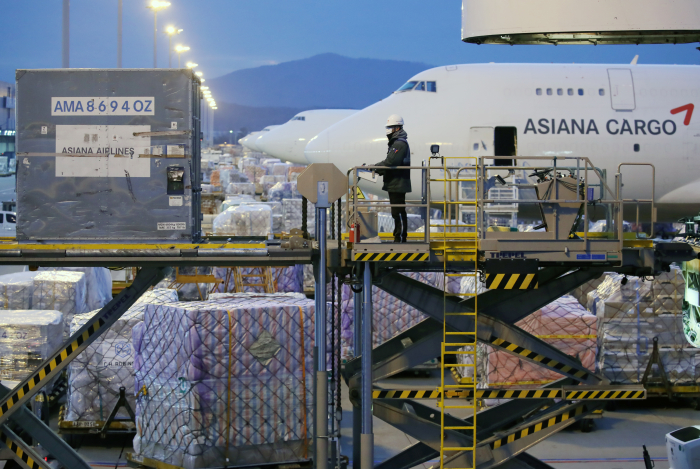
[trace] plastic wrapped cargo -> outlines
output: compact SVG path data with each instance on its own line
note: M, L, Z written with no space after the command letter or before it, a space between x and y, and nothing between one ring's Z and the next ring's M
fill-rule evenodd
M201 302L146 306L143 322L132 331L136 357L136 386L146 390L137 400L137 434L134 440L135 455L151 458L188 469L223 466L233 460L238 465L257 465L271 463L289 463L310 459L311 451L314 315L314 301L300 298L256 295L237 296Z
M19 310L32 309L32 301L34 286L34 278L39 272L20 272L10 274L0 275L0 301L3 309L14 310Z
M671 266L670 272L662 273L650 281L628 276L626 285L622 285L622 276L615 274L606 274L597 289L588 294L589 309L598 315L599 325L597 371L613 383L628 384L640 383L653 349L654 337L658 340L660 356L668 378L672 384L697 383L700 379L700 375L696 371L696 356L700 349L693 347L686 339L686 320L683 310L683 295L686 287L679 267ZM659 373L655 366L654 372Z
M243 182L239 183L229 183L226 189L226 195L235 195L244 194L253 197L255 196L255 183L250 183Z
M261 178L266 175L266 171L264 167L259 166L255 165L249 165L244 167L243 172L246 176L250 182L256 183L260 183Z
M272 167L270 174L274 176L283 176L283 181L287 181L288 174L289 168L292 166L285 163L274 163Z
M575 298L569 295L565 295L516 323L523 330L537 337L568 355L578 357L584 367L590 370L595 370L597 329L597 318L583 308ZM480 344L477 348L477 369L480 387L537 387L564 377L562 375L551 370L524 360L516 354L503 351L487 345ZM472 355L459 354L458 364L472 364ZM473 377L473 367L458 367L463 376Z
M96 310L101 308L112 300L112 279L109 269L102 267L41 267L39 271L65 271L84 272L86 280L86 306L87 310Z
M287 178L288 182L296 182L299 175L300 174L308 167L305 166L290 166L288 169Z
M82 272L60 271L40 271L34 278L34 288L32 298L32 309L61 311L63 315L64 331L64 338L68 338L70 334L70 324L74 316L88 311L86 300L86 275Z
M63 341L63 315L60 311L46 310L0 310L0 353L2 357L0 361L0 380L23 381L38 368L40 364L59 348Z
M288 232L295 228L300 229L302 228L302 209L303 203L301 198L287 198L282 199L283 221L283 231ZM307 229L312 235L314 231L315 221L315 205L307 200Z
M244 202L240 205L252 206L261 205L265 205L269 206L272 211L272 233L279 233L283 231L283 220L282 203L274 201L266 202L251 201L249 202Z
M373 315L373 348L378 346L419 323L426 318L424 314L381 289L373 286L372 291ZM346 360L353 357L353 343L354 295L349 285L343 283L342 288L341 335L341 357ZM443 289L443 274L439 272L413 272L402 274L411 278L439 289ZM327 287L327 295L331 302L331 290Z
M132 329L143 320L143 314L146 304L157 304L176 303L178 299L178 291L169 289L156 289L145 292L134 305L107 330L70 363L66 409L64 421L106 421L119 397L119 388L124 386L128 404L135 410L136 391L134 383L134 357L132 339ZM76 332L99 311L92 312L75 316L71 324L71 333ZM128 413L122 407L117 414L116 418L128 418Z
M240 205L246 202L250 202L254 201L254 197L246 194L238 194L240 195L228 196L222 203L220 209L222 212L225 211L231 207L241 206Z
M267 197L269 201L277 201L281 202L285 199L293 199L291 198L301 199L301 195L297 189L296 182L279 182L270 188L268 192L268 197Z
M271 188L278 183L286 183L286 176L276 175L268 175L260 177L260 184L262 187L262 194L268 194Z
M267 236L272 233L273 218L271 208L266 205L256 205L252 206L244 205L239 205L241 206L229 208L217 216L213 222L213 230L215 235L250 236Z

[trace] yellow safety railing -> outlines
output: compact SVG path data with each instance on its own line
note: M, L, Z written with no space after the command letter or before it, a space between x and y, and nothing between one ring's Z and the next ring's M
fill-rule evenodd
M477 306L478 217L475 209L473 219L462 220L460 206L476 207L478 194L477 158L461 157L439 157L441 166L430 166L430 183L442 183L444 196L442 203L433 199L432 204L443 206L443 220L441 225L431 225L442 229L442 233L431 233L431 248L442 251L444 280L443 281L443 337L441 347L441 379L439 403L441 415L440 468L444 467L447 462L458 453L465 452L467 459L471 458L471 467L476 467L476 400L468 401L454 401L447 397L455 392L471 391L475 396L477 372L476 368L477 338L476 324ZM474 327L473 331L459 332L448 330L447 321L450 316L472 316ZM448 312L447 305L448 298L449 297L474 298L474 312ZM473 416L470 425L446 425L446 415L451 411L463 412L471 409ZM455 438L449 438L447 433L455 430L472 438L469 446L454 445ZM462 378L455 384L446 384L444 377L456 367L462 368ZM471 282L465 282L470 287L462 290L451 287L456 279L461 283L464 278L471 278ZM447 357L461 357L468 357L456 364L447 364ZM463 262L468 259L473 261L473 269L465 272ZM458 271L451 264L462 261Z

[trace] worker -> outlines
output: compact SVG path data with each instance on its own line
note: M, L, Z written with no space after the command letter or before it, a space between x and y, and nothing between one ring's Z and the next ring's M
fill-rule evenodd
M406 193L411 192L410 169L388 169L376 171L383 176L383 190L388 192L391 206L391 215L395 222L394 235L394 243L407 243L408 220L405 206L393 206L406 204ZM410 166L410 149L407 139L407 134L403 128L404 122L401 116L394 114L389 117L386 124L386 133L388 140L388 150L386 159L374 165L394 168L400 166Z

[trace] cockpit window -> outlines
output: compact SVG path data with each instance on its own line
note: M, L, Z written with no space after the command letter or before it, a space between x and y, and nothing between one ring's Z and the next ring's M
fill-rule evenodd
M397 90L399 92L412 90L418 82L416 81L409 81Z
M305 116L296 116L292 118L291 121L305 121Z
M436 92L437 90L436 82L434 81L428 81L427 84L427 91L430 92Z
M420 81L422 82L417 83L419 84L414 88L414 90L419 91L425 91L425 82Z

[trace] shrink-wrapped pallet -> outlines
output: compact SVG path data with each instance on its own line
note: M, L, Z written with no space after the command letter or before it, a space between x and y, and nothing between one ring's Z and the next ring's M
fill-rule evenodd
M602 349L599 354L598 361L598 367L603 377L612 383L619 384L637 384L641 382L651 356L651 352L630 353L626 351ZM671 384L687 384L696 383L700 375L697 368L700 364L698 357L699 349L693 348L678 349L674 348L659 348L659 355L665 371L666 377ZM654 366L648 377L649 381L660 382L660 374L657 366Z
M296 182L299 175L300 174L308 167L305 166L290 166L288 169L287 177L288 182Z
M424 314L383 290L373 286L372 291L373 319L373 347L376 347L414 326L426 318ZM341 357L346 360L354 356L353 351L354 339L353 334L354 312L354 295L349 285L343 283L342 288L341 333ZM443 276L441 272L413 272L404 274L408 277L442 290ZM330 287L326 291L330 302ZM454 290L459 286L452 286Z
M91 311L102 308L112 299L112 279L109 269L102 267L41 267L39 271L65 271L82 272L85 274L86 286L86 308Z
M137 401L137 435L134 439L135 454L188 469L225 466L233 461L238 465L258 465L272 463L289 463L309 459L311 435L314 331L314 301L278 295L233 295L229 298L199 302L146 306L143 322L132 331L137 358L137 387L146 389Z
M70 324L74 316L88 311L86 300L86 275L82 272L60 271L40 271L34 277L34 286L32 298L32 309L61 311L63 315L64 331L64 338L68 338L70 334Z
M286 183L286 176L282 175L265 175L260 178L260 184L262 187L262 193L267 196L269 192L272 187L279 183Z
M264 202L254 201L244 201L241 205L253 206L260 205L264 205L269 206L272 212L272 232L279 233L283 231L283 211L281 202L273 201Z
M532 334L566 354L578 358L584 367L590 370L595 370L597 321L595 316L586 311L574 297L565 295L514 324L526 332ZM518 355L480 344L477 348L477 369L480 387L499 387L528 386L535 387L562 378L561 374L546 368L527 361ZM458 355L458 363L463 364L473 363L473 355ZM460 367L463 376L473 376L473 367Z
M239 183L229 183L226 189L226 195L236 195L243 194L248 195L251 197L255 197L255 183L241 182Z
M223 212L232 207L236 207L241 205L247 202L252 202L255 200L254 197L247 194L240 194L236 195L231 195L227 196L225 200L222 203L220 208L221 212Z
M214 234L219 235L246 236L267 236L272 233L272 226L273 222L272 211L270 207L266 205L257 205L253 206L241 205L237 207L232 207L223 212L216 217L213 222L213 226Z
M34 288L34 278L38 272L20 272L10 274L0 275L0 305L3 309L14 310L32 309L32 300Z
M143 320L143 314L146 304L174 303L178 301L178 294L176 290L164 289L146 291L132 307L70 363L69 370L67 402L64 421L106 421L118 400L120 387L124 387L127 400L132 409L135 410L135 396L137 391L134 384L134 358L132 338L132 329ZM92 312L75 316L71 324L71 333L75 333L99 311ZM127 411L122 408L117 414L116 418L129 418Z
M296 182L279 182L273 186L269 190L267 199L270 201L276 201L281 202L285 199L293 199L291 198L301 199L301 194L298 192Z
M588 293L588 310L602 320L609 319L624 319L649 318L654 316L652 291L650 282L645 282L637 277L629 277L626 284L622 285L623 276L618 274L606 274L606 277L595 290Z
M287 182L287 177L289 169L290 169L291 165L284 163L274 163L269 174L276 176L281 176L284 178L283 181Z
M282 200L283 222L283 231L288 232L295 228L300 229L302 228L302 199L298 198L286 198ZM307 201L307 230L313 235L315 223L315 205L312 203Z
M40 364L59 348L63 341L63 315L60 311L46 310L0 310L0 354L2 358L0 362L0 380L23 381L38 368Z
M700 349L693 348L686 340L682 301L685 285L680 269L672 265L670 270L646 281L637 277L628 277L626 285L622 285L622 276L608 273L596 290L588 294L589 309L597 313L599 321L597 371L613 383L635 384L640 382L653 352L653 340L657 340L661 359L668 379L673 384L696 383L700 378L696 371L695 358ZM655 374L650 379L658 378L658 369L654 367Z

